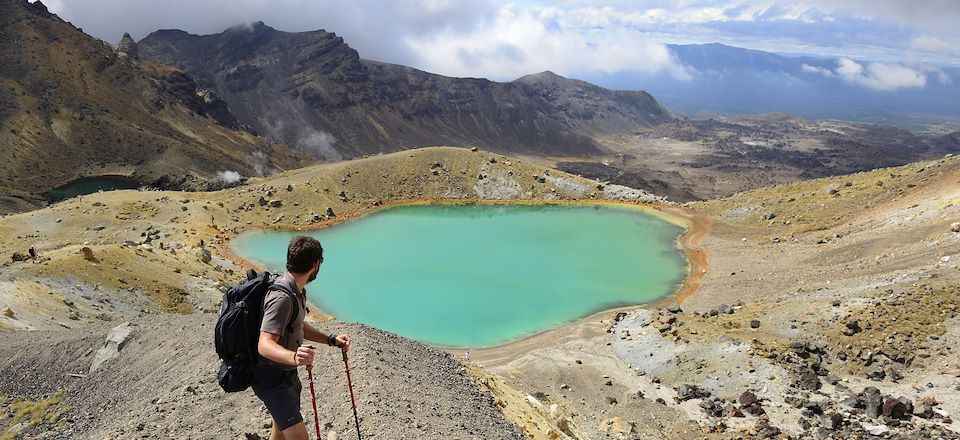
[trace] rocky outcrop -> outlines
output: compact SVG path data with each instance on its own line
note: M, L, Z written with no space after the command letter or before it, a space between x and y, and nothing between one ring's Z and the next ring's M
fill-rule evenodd
M233 128L240 128L240 124L230 111L226 103L212 91L199 89L191 76L181 71L172 71L162 78L165 91L176 97L179 102L201 116L210 117L226 127Z
M132 59L139 60L139 51L138 47L136 43L128 33L124 33L123 36L119 42L116 47L117 53Z
M115 327L108 332L104 344L95 354L89 371L93 373L107 362L119 356L119 352L130 338L133 330L128 322Z

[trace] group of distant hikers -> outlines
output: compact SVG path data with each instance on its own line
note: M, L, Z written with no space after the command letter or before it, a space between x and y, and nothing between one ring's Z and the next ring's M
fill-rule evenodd
M218 354L223 359L218 378L225 391L232 392L252 388L255 394L263 403L273 419L270 440L299 440L308 438L300 403L302 386L297 371L299 366L306 366L310 374L312 392L312 366L315 354L314 346L303 344L306 339L342 349L345 363L351 340L349 336L327 334L304 322L308 311L306 304L306 285L315 280L323 262L323 248L315 238L297 235L290 242L287 249L286 272L274 279L269 273L257 274L252 270L247 272L247 279L229 291L224 297L216 329L215 342Z

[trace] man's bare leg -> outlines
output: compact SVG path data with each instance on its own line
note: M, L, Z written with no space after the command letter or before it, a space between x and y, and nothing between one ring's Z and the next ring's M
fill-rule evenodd
M281 431L277 428L277 426L276 422L273 422L271 431L269 439L272 440L285 440L285 438Z
M276 423L275 421L271 431L270 440L309 440L304 422L300 422L282 431L278 430Z

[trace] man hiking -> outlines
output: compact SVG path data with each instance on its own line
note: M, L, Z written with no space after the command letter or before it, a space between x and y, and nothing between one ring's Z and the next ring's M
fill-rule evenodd
M305 323L306 309L306 285L315 279L323 260L323 249L316 239L304 236L296 236L290 241L287 252L286 271L274 284L285 284L295 295L299 304L294 304L292 296L282 290L274 288L267 292L264 298L263 312L257 349L261 357L251 371L251 384L255 393L263 402L273 419L270 440L307 440L308 436L300 409L301 383L297 373L297 366L312 365L315 352L313 346L303 345L305 339L319 342L338 347L345 351L349 348L350 338L346 335L328 335Z

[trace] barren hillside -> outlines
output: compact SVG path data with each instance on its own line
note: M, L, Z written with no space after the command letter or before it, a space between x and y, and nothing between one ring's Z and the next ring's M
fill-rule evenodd
M0 25L0 130L0 212L10 212L43 206L43 193L77 178L94 175L128 175L143 183L175 188L203 187L201 180L216 176L217 171L235 171L245 176L259 175L272 169L284 169L305 164L303 155L245 131L219 98L198 88L191 77L176 69L138 60L134 54L118 51L49 13L41 2L1 0Z

